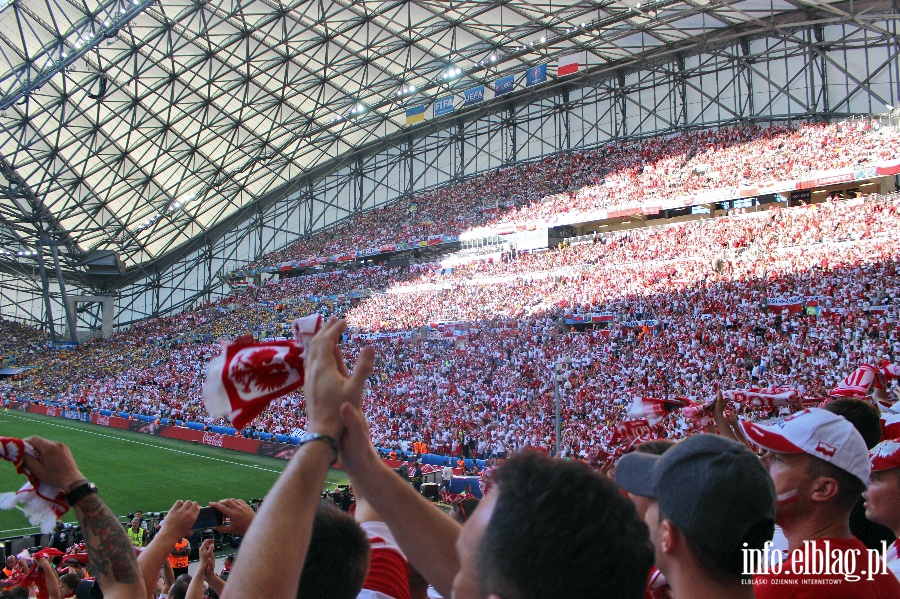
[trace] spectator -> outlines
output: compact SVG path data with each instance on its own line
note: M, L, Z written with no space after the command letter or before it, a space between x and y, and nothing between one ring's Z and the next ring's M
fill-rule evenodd
M81 580L75 573L67 573L59 577L59 586L62 599L67 599L74 596L75 592L75 589Z
M89 483L79 470L68 448L63 444L31 436L26 441L37 450L38 457L25 456L24 464L38 480L49 486L60 488L67 492L67 500L74 509L80 525L85 534L91 569L95 574L107 599L125 599L145 596L140 574L130 542L122 526L98 496L96 487Z
M305 438L277 483L267 497L242 542L242 549L223 592L223 599L252 596L264 587L268 597L291 599L296 596L301 585L302 568L308 553L314 520L319 504L319 491L329 468L337 458L337 447L334 440L340 438L342 427L335 409L327 402L339 403L348 399L361 397L366 379L372 371L373 355L371 350L362 353L352 377L348 376L344 362L335 360L336 343L345 328L333 319L326 323L310 343L306 359L306 385L311 435ZM339 579L350 586L352 578L348 572ZM291 513L292 527L283 526L284 518ZM358 584L350 597L357 593L362 583L361 577ZM342 563L345 567L357 560L349 560Z
M159 531L138 558L138 563L141 567L145 588L148 595L152 596L157 586L160 571L164 570L163 576L165 584L163 590L167 591L173 584L176 578L188 573L184 572L176 575L172 565L171 554L172 548L185 541L185 537L192 532L192 526L196 522L200 509L196 502L177 500L168 511Z
M900 443L892 440L882 442L872 449L870 456L872 471L867 491L863 493L866 503L866 517L875 522L891 529L896 535L900 535ZM891 572L900 580L900 556L898 556L898 540L889 544L885 556L885 560Z
M615 474L616 482L630 494L648 499L644 520L650 529L658 568L665 576L675 598L724 597L753 598L753 588L748 582L744 549L759 550L771 539L775 520L775 495L771 479L756 457L742 445L715 435L700 434L688 437L660 456L642 452L628 453L617 462Z
M868 401L851 398L838 398L826 404L823 409L844 417L852 424L864 439L866 447L870 450L881 441L882 434L881 415L880 410ZM864 499L860 495L851 512L849 521L851 533L865 544L867 548L881 550L883 546L882 542L889 544L895 540L895 533L889 528L870 521L865 514Z
M859 559L842 574L828 576L820 572L805 574L801 562L803 550L837 550L865 555L865 546L849 531L849 515L861 492L865 489L870 473L868 454L863 438L845 418L821 409L810 408L786 420L780 425L764 426L746 421L741 424L750 441L768 450L762 459L774 481L778 500L776 520L783 530L789 545L789 556L779 573L769 571L754 578L754 590L758 599L797 596L801 593L813 593L818 597L900 597L900 583L891 573L871 575L860 574L867 565ZM826 579L835 581L827 586L809 581Z

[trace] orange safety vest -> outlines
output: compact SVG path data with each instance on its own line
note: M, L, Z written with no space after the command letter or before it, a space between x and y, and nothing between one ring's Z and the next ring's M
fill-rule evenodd
M168 557L170 563L173 568L187 568L189 560L188 556L175 556L170 554ZM188 545L188 540L184 538L175 545L174 550L184 550Z

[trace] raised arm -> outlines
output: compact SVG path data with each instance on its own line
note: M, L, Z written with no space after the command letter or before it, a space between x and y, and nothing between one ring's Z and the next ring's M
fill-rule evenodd
M205 591L204 585L208 568L210 562L215 563L214 548L214 542L211 538L203 541L199 549L200 563L198 568L189 585L185 599L202 599Z
M84 535L92 574L98 579L106 599L133 599L146 597L146 593L131 543L121 523L103 502L95 491L81 496L73 506ZM25 439L37 451L37 457L26 456L23 463L42 483L62 489L68 493L81 487L88 482L78 468L68 447L61 443L35 437Z
M306 374L305 390L310 434L319 434L331 439L311 441L300 446L262 505L241 544L241 551L224 590L223 599L259 596L264 589L267 597L275 599L292 599L297 596L302 568L306 558L314 519L326 475L336 457L330 445L341 437L343 428L339 412L340 404L349 400L360 401L367 376L372 372L373 356L371 349L361 354L352 377L347 373L338 343L345 324L331 318L311 341L305 358ZM290 521L292 526L285 526L285 521Z
M36 565L41 569L44 575L47 591L49 599L62 599L61 590L59 584L59 580L57 572L47 558L42 556L35 561Z
M178 500L169 510L163 522L161 529L150 543L138 556L137 561L142 573L144 584L149 596L153 596L156 588L160 571L164 566L171 551L180 540L190 534L191 529L199 514L199 504L195 502Z
M368 425L360 408L348 402L342 406L341 415L346 429L341 444L341 461L353 481L354 487L388 526L411 565L445 597L451 597L453 580L460 567L455 545L461 530L460 526L416 491L380 460L369 437Z

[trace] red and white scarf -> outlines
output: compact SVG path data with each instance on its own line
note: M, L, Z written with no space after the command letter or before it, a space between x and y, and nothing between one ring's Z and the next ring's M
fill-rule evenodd
M693 403L690 399L683 397L678 397L671 399L667 399L647 397L636 397L628 408L627 415L633 419L640 419L645 418L652 427L658 424L665 416L671 412L693 405Z
M755 408L773 409L803 402L803 397L796 388L785 386L774 386L776 387L726 390L721 393L726 400L749 405Z
M61 489L47 485L38 480L24 465L24 459L26 455L36 457L34 448L20 439L7 437L0 437L0 458L13 463L18 473L26 476L29 481L16 492L4 493L0 494L0 509L11 509L19 503L23 512L31 524L40 528L42 533L47 534L53 530L57 520L63 516L69 509L65 499L65 494Z
M293 327L295 340L256 342L249 336L239 338L230 343L223 343L223 353L208 364L206 380L202 396L209 413L214 417L227 415L235 428L240 430L264 410L272 400L301 388L304 382L304 355L309 341L321 327L322 315L314 314L296 320Z
M874 383L877 388L881 386L877 377L878 373L882 375L886 382L900 377L900 368L886 360L881 360L874 366L870 364L862 364L828 393L830 397L847 397L864 398L868 393L870 388Z

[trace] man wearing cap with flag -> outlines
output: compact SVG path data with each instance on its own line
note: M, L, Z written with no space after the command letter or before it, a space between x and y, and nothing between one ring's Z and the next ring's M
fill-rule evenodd
M893 440L886 440L874 447L870 453L870 461L872 471L867 491L863 495L865 501L866 517L875 522L891 529L896 534L900 533L900 442ZM897 552L900 547L900 540L896 540L888 548L885 556L888 568L900 579L900 557Z
M753 599L753 588L744 569L744 548L760 550L772 536L775 523L775 494L772 481L756 456L743 445L716 435L700 434L688 437L661 455L637 452L626 454L616 464L615 480L627 493L650 499L644 518L650 530L656 565L665 576L675 599L732 598Z
M804 598L876 599L900 597L900 582L888 572L866 573L868 552L864 544L853 536L849 527L849 514L869 480L870 466L865 441L852 424L844 418L822 409L809 408L768 427L743 420L740 425L751 442L767 450L762 459L774 482L777 499L776 519L788 541L789 552L786 560L754 578L754 589L757 599Z

